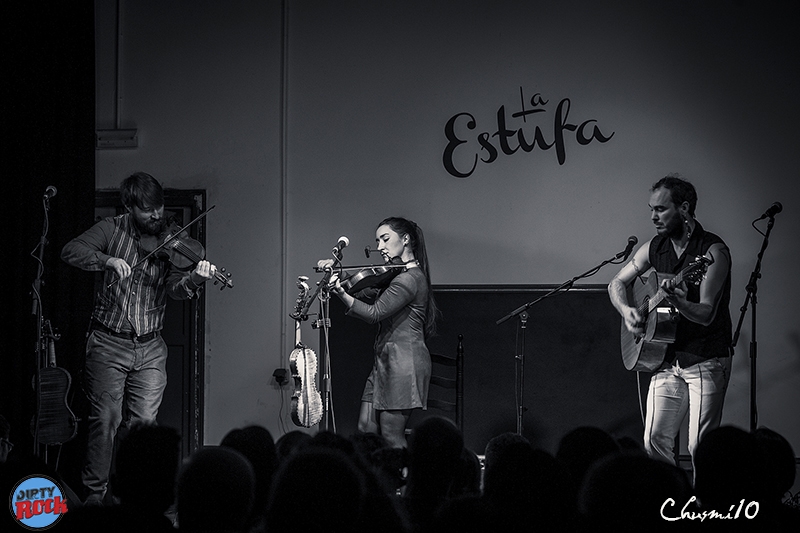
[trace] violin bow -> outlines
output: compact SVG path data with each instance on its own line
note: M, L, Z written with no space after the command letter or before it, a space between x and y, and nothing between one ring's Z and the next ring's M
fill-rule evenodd
M333 269L340 272L344 271L357 270L361 270L371 268L387 268L391 269L396 268L405 268L409 266L407 265L417 260L413 260L406 263L398 264L367 264L363 265L343 266L338 267ZM326 272L326 269L332 267L314 267L315 272Z

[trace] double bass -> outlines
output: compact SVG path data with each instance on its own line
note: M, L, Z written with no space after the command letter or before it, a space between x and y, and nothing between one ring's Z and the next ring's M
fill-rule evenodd
M290 356L290 368L294 382L295 388L291 399L292 419L295 425L302 427L312 427L320 422L323 412L323 407L320 393L316 385L316 378L318 370L317 356L314 351L303 344L301 338L301 331L302 311L310 289L306 282L308 278L304 276L299 276L297 286L300 291L296 301L295 312L291 315L295 320L295 346Z

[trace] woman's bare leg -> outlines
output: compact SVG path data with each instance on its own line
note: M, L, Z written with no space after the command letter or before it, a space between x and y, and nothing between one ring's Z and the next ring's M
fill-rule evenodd
M358 431L365 433L379 433L379 428L376 416L376 412L373 408L371 402L362 402L358 422Z
M390 446L399 448L407 446L405 434L405 429L411 412L410 408L405 410L389 410L379 411L377 418L379 423L381 435L387 440Z

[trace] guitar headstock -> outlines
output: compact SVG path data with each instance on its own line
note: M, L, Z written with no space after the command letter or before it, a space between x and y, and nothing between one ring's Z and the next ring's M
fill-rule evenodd
M696 256L695 258L684 270L682 278L687 282L699 285L706 273L708 267L715 262L712 256Z

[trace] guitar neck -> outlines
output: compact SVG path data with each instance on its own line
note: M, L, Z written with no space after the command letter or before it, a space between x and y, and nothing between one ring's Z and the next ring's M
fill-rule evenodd
M654 310L667 296L666 290L659 286L658 291L641 306L640 311L648 314ZM670 278L669 283L673 288L681 284L684 280L686 274L696 269L698 265L692 264L683 269L671 279Z

